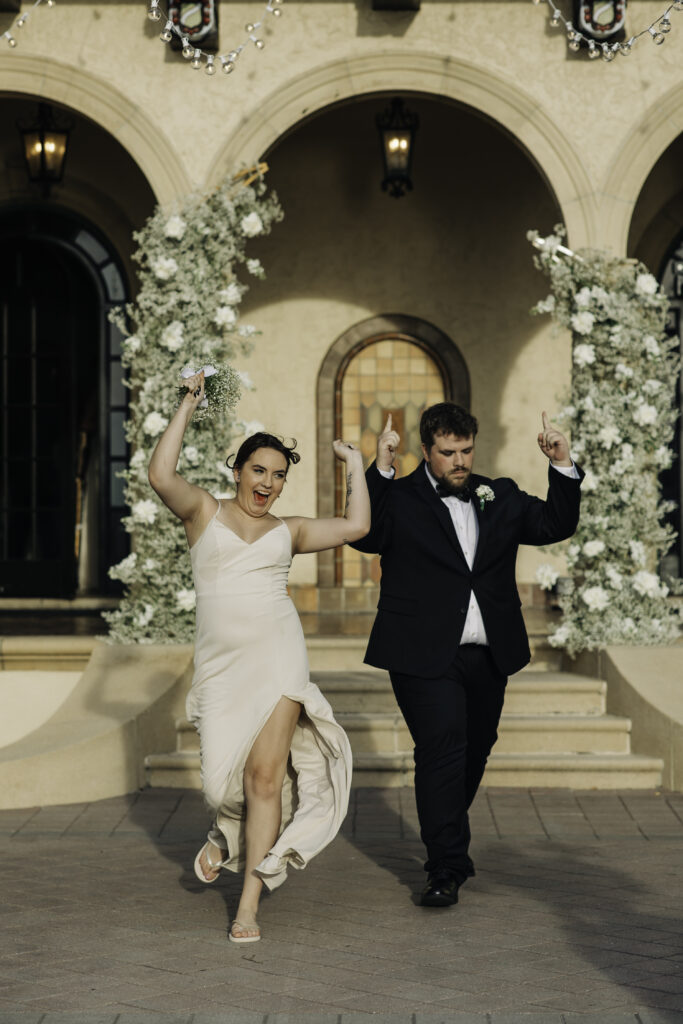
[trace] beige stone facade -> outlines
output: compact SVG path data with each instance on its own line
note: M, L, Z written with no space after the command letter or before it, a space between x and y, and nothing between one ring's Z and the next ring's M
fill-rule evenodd
M672 12L673 29L663 47L642 39L629 56L609 64L568 53L561 33L548 29L547 8L521 0L440 3L424 0L419 12L374 12L368 3L289 2L280 21L268 21L264 51L245 50L233 75L209 78L163 46L142 4L64 2L35 10L12 51L0 39L0 213L18 203L39 201L26 182L14 120L41 99L69 111L76 124L63 182L45 202L77 212L106 236L122 261L134 291L130 233L151 212L154 202L169 203L192 188L213 187L230 169L266 158L269 183L279 194L286 216L269 237L253 244L269 276L252 287L243 313L262 333L244 364L257 388L244 397L239 415L297 439L303 456L281 502L281 513L329 511L333 473L323 454L337 423L328 385L343 372L339 343L351 330L378 317L408 318L448 339L467 376L472 409L480 420L476 469L487 474L514 476L527 491L543 491L546 468L535 444L541 409L556 410L570 379L570 340L528 313L545 291L545 280L534 270L526 230L566 223L571 247L590 245L644 258L657 275L683 228L683 13ZM396 201L380 191L381 168L375 116L397 94L420 115L413 169L414 192ZM221 5L221 51L261 12L260 4ZM647 26L664 4L632 1L628 13L631 31ZM293 583L315 584L319 562L306 555L294 566ZM519 582L529 583L543 554L527 550L519 557ZM13 15L0 13L0 32L10 26Z

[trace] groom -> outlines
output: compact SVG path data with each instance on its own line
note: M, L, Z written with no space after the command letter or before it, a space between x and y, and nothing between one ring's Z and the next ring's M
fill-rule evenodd
M519 671L531 658L515 580L515 563L519 544L544 545L571 537L578 523L582 472L572 464L567 441L543 413L538 445L550 462L547 500L525 494L511 478L490 479L472 473L478 422L464 409L447 401L426 409L419 423L424 460L410 476L394 481L393 463L400 437L392 428L391 415L378 439L376 461L366 472L372 507L372 531L353 548L381 555L382 580L378 609L364 661L388 670L396 698L414 742L416 800L422 839L426 846L428 879L420 900L424 906L448 906L457 902L459 886L475 871L468 853L470 834L467 812L481 780L489 753L496 739L508 675Z

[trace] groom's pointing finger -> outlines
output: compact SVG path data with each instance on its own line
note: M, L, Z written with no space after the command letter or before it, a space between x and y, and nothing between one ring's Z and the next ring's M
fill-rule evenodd
M548 418L547 414L544 410L542 413L542 420L544 432L550 429L551 425Z
M386 423L384 428L383 433L387 433L391 430L392 426L392 417L391 413L388 413Z

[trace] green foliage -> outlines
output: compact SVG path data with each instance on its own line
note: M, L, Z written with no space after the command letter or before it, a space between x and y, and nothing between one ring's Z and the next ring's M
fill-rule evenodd
M550 277L551 294L534 308L534 313L551 313L556 323L573 331L573 377L570 401L556 419L571 431L571 454L587 473L582 485L582 509L579 527L566 552L572 584L560 598L564 619L549 641L572 654L610 644L650 644L674 641L679 632L680 618L659 573L660 561L676 537L666 518L673 504L662 501L658 473L672 464L671 446L677 414L675 395L680 365L677 339L668 338L665 329L669 301L645 266L633 260L617 259L598 251L586 250L573 254L562 248L563 227L555 227L555 234L542 241L535 231L528 236L540 249L534 263ZM550 566L542 566L537 577L545 587L552 585L557 576Z
M217 495L231 492L225 461L232 439L245 432L245 424L235 418L235 408L241 388L251 384L231 367L234 357L251 349L254 327L240 322L236 309L248 287L237 275L239 269L258 277L265 276L260 262L245 255L249 238L269 232L273 223L283 218L276 196L268 193L261 177L248 188L231 177L214 193L190 195L170 209L157 208L142 230L133 237L139 246L134 257L139 266L140 292L118 324L127 336L121 361L126 371L125 385L132 390L126 434L133 454L124 476L130 515L123 521L132 538L133 552L108 572L125 584L125 594L118 609L106 615L111 640L121 642L191 642L194 635L194 592L185 531L152 491L147 480L147 468L153 448L178 405L179 374L189 364L194 370L211 363L220 371L206 390L210 407L194 414L179 461L179 471L185 478Z

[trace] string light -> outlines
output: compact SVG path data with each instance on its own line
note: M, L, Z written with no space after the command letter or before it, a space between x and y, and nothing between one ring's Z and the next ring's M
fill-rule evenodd
M219 66L224 75L229 75L235 70L237 59L250 42L258 50L265 49L265 41L256 31L264 26L262 21L249 22L245 26L246 39L228 52L216 56L207 53L193 44L191 36L185 35L182 29L173 23L161 5L161 0L149 0L147 15L152 21L159 21L166 16L165 28L160 35L160 39L165 43L169 43L175 34L182 41L182 56L191 63L192 69L199 70L204 66L205 73L209 76L214 76ZM283 0L267 0L264 11L276 18L281 17Z
M54 6L54 0L35 0L29 10L18 16L10 28L0 35L0 41L4 39L11 49L17 47L17 41L12 34L11 29L23 29L31 14L36 8L42 4L46 4L49 8Z
M565 19L554 0L531 0L536 5L546 1L551 10L549 22L552 28L564 27L566 34L568 48L574 52L581 49L582 44L587 44L589 57L592 61L600 57L607 62L613 61L617 54L628 56L637 40L646 35L650 36L655 45L662 45L672 27L670 16L671 11L683 12L683 0L672 0L663 12L646 28L630 37L627 41L610 43L605 41L601 43L577 29L572 21ZM274 4L279 0L271 0Z

